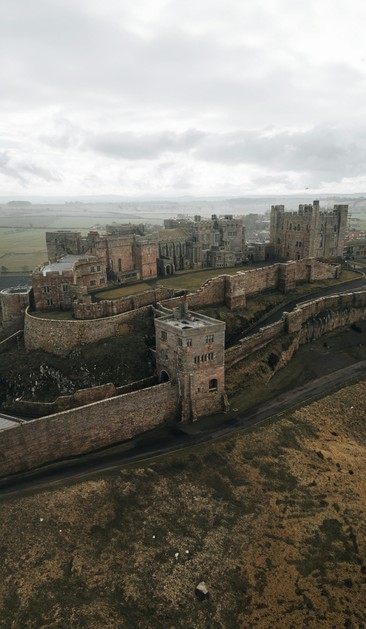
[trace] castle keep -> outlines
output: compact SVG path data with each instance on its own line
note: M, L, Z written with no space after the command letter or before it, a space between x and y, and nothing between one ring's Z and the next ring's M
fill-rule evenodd
M297 260L308 257L320 258L335 257L342 257L348 212L348 205L334 205L334 209L330 211L320 210L319 200L311 204L300 205L297 212L285 211L285 205L275 205L271 206L270 230L270 241L273 248L275 258Z

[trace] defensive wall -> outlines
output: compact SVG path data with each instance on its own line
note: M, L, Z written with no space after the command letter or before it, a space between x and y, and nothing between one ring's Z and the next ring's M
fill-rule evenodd
M171 298L176 292L176 290L162 287L153 290L145 291L136 295L114 299L101 299L94 303L81 303L75 302L73 309L75 319L95 319L113 316L124 313L129 311L136 310L148 305L154 305L163 300Z
M154 305L160 304L165 308L171 309L179 305L180 297L173 297L176 292L169 289L163 288L151 291L147 291L135 296L89 304L78 304L74 307L78 317L72 320L60 320L36 317L26 310L24 330L26 350L41 349L57 355L65 356L75 347L125 333L127 322L138 316L146 316ZM339 275L340 267L321 262L314 259L302 259L302 260L276 264L247 271L240 271L232 275L221 275L206 282L196 291L188 295L189 308L196 308L224 304L232 309L245 307L247 296L254 295L267 290L279 290L285 293L293 290L297 283L334 278Z
M30 421L2 431L0 443L0 476L28 470L50 462L90 452L127 439L178 418L179 402L178 385L169 382L119 395L114 395L115 389L105 384L102 392L96 393L89 391L80 394L82 402L95 394L112 395L113 397ZM290 345L282 351L276 370L288 363L301 345L320 337L325 333L366 318L366 290L320 298L299 305L290 313L284 313L280 321L264 328L258 333L244 339L236 346L225 352L225 365L227 369L276 338L290 338ZM138 382L126 387L145 386Z
M139 317L146 317L151 309L150 305L145 307L109 317L89 320L60 320L35 316L26 310L24 324L24 342L27 350L35 350L40 349L61 356L66 356L73 349L78 346L96 342L102 339L125 334L128 330L128 322Z
M71 409L115 396L124 394L150 387L158 383L158 377L154 375L142 380L129 383L120 387L116 387L113 383L108 383L101 385L76 390L73 394L61 395L51 402L42 402L24 399L18 399L3 407L10 413L16 415L30 417L40 417Z
M352 324L366 318L366 291L347 293L319 298L299 305L290 313L284 313L279 321L271 325L261 328L259 332L244 338L235 346L226 350L225 355L225 368L228 369L241 360L262 348L275 339L288 335L291 337L291 343L288 349L284 350L282 354L276 370L288 364L294 354L301 345L316 339L337 328Z
M131 438L138 434L149 430L173 420L176 415L178 403L178 386L169 382L152 387L103 400L98 402L37 419L1 431L0 448L0 476L6 476L15 473L24 472L51 462L93 451Z

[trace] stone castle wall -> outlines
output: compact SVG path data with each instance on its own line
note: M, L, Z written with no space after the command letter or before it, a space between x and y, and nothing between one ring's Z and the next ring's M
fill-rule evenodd
M345 293L321 298L301 304L290 313L284 313L280 321L260 329L258 333L244 338L235 346L225 351L225 368L227 369L263 347L272 341L286 334L294 336L289 349L283 352L277 369L288 364L295 352L301 345L316 339L333 330L366 319L366 290L353 293Z
M95 319L113 316L141 308L148 305L155 305L157 302L171 298L176 291L165 287L159 287L159 288L141 293L136 295L115 299L101 300L96 303L76 303L74 306L74 317L79 320L88 319Z
M24 332L25 346L27 350L35 350L40 349L61 356L66 356L73 349L78 346L96 342L102 339L125 334L128 330L128 322L137 317L146 317L150 310L150 305L142 308L117 315L93 320L58 320L34 316L26 311L24 326Z
M142 390L114 397L74 409L30 421L2 431L0 443L0 477L29 470L51 462L93 451L121 441L127 440L142 432L152 429L174 419L178 402L178 386L166 383Z
M92 451L128 439L140 433L173 420L177 417L178 399L178 386L169 382L107 399L38 419L2 431L0 443L0 476L28 470L53 461ZM290 347L282 353L277 369L287 364L300 346L317 338L330 331L366 318L366 290L353 293L345 293L317 299L300 305L292 313L285 313L280 321L270 326L266 326L258 333L242 340L237 346L226 351L226 369L276 338L288 335L292 341Z
M150 304L160 303L166 308L173 308L179 305L180 297L172 297L173 290L161 288L153 291L149 291L127 298L77 306L79 316L83 318L68 321L64 320L45 319L33 316L28 311L25 316L24 335L26 348L30 350L41 349L64 357L75 347L113 336L117 336L125 332L127 322L137 316L144 315L149 312ZM232 275L220 275L207 281L196 291L188 295L189 308L201 308L214 305L223 304L236 308L245 307L247 296L254 295L266 290L279 290L287 292L295 287L296 283L310 281L314 279L327 279L336 277L339 271L339 267L311 259L282 263L248 271L240 271ZM105 315L120 309L124 310L118 314ZM94 318L99 314L101 318Z

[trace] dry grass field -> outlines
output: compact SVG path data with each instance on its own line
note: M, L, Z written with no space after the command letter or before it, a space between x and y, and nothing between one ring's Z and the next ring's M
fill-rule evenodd
M253 431L133 467L123 468L45 490L3 499L0 503L1 574L0 589L0 626L9 629L57 629L84 627L90 629L163 629L332 628L361 628L365 625L366 549L366 425L365 420L366 382L361 382ZM195 595L195 586L204 579L210 595L208 600L199 601Z

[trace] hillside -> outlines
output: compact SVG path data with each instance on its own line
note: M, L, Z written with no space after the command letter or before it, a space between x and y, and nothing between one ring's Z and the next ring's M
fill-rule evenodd
M286 629L290 627L362 627L365 620L364 595L366 580L366 527L363 516L366 505L366 426L365 422L366 382L361 382L254 431L134 467L128 467L44 491L3 499L0 504L1 573L0 590L0 625L12 629L61 629L65 627L165 629L275 627ZM207 583L211 598L200 602L193 591L202 579Z

